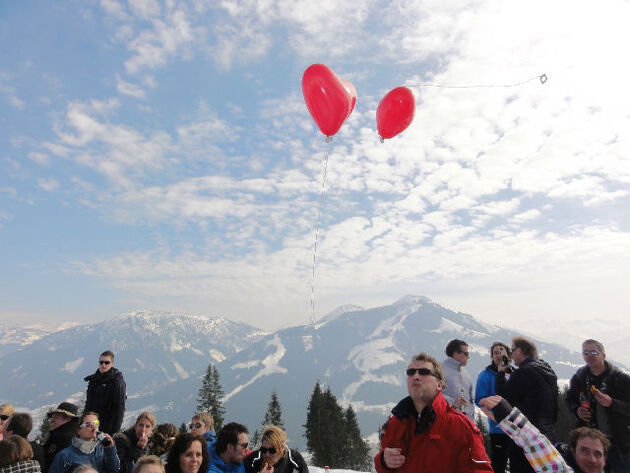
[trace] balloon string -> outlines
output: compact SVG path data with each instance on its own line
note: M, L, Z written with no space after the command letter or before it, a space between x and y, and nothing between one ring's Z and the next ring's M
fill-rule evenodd
M545 84L548 79L546 74L542 74L531 78L521 81L517 83L509 84L497 84L475 85L447 85L439 84L421 83L409 84L408 87L423 87L446 88L505 88L516 87L535 80L539 80L541 84Z
M318 239L319 229L321 217L321 212L323 205L323 200L325 189L328 162L332 139L327 138L326 141L328 143L326 152L322 183L320 191L318 213L316 225L315 239L314 243L313 252L312 275L311 282L311 292L310 301L311 307L310 326L314 328L315 316L315 299L314 295L315 287L315 276L316 262Z

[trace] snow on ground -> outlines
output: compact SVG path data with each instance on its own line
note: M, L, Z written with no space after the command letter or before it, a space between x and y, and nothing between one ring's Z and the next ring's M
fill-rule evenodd
M70 374L74 373L79 367L83 363L84 359L85 358L81 357L77 359L72 361L66 362L61 370L64 371L68 372Z

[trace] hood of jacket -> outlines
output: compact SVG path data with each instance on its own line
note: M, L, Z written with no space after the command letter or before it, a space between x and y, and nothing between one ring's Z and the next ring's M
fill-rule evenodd
M122 378L122 373L117 368L113 367L103 374L98 369L92 374L85 377L83 381L89 382L93 380L100 382L106 382L112 380L116 378Z

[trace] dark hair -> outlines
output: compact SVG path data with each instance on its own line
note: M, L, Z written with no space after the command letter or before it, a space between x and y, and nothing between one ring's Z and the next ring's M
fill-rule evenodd
M217 436L217 441L215 446L216 452L220 454L226 452L228 444L234 444L238 443L238 436L243 433L247 434L248 430L246 426L235 422L231 422L223 426L219 432Z
M99 419L99 417L98 413L91 411L86 411L80 416L79 421L77 424L77 429L78 429L80 425L84 423L84 419L89 415L96 416L97 419Z
M33 427L33 423L32 418L30 414L20 412L13 415L9 423L5 429L7 431L11 431L15 435L17 435L26 439L31 431Z
M519 336L512 338L512 342L515 348L519 348L523 353L527 357L537 358L538 356L537 348L533 340L526 337Z
M115 357L114 353L112 351L108 350L107 350L103 352L99 355L99 359L101 357L110 357L112 360L113 361Z
M490 355L492 358L494 348L497 346L500 346L504 348L505 349L508 356L511 356L511 349L505 343L498 341L494 341L490 348Z
M179 460L181 455L187 450L188 450L194 441L200 442L202 453L202 462L198 471L201 473L205 473L208 471L209 463L209 457L206 443L206 439L202 436L189 433L184 433L177 436L168 454L166 464L166 473L181 473Z
M569 445L571 450L575 451L577 447L577 444L581 438L587 437L595 440L599 440L602 444L604 456L606 456L611 444L609 439L600 430L584 426L583 427L575 428L569 432Z
M445 352L448 357L450 357L456 352L460 351L461 346L468 346L468 345L465 341L458 339L453 339L448 343L446 347Z
M13 435L6 439L1 441L0 442L0 469L21 461L31 460L33 457L33 451L31 446L27 440L21 436Z

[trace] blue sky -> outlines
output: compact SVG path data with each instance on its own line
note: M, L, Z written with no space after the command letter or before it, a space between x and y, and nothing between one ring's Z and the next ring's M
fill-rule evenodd
M327 185L323 196L315 284L315 319L346 302L366 307L391 302L406 294L423 294L447 306L503 325L525 326L530 319L584 320L597 316L623 321L630 305L630 205L629 68L619 51L630 39L623 21L630 12L629 2L612 1L593 9L573 2L349 1L229 1L89 0L0 2L0 263L0 324L19 324L97 321L139 308L225 316L268 329L309 322L312 260L324 159L329 149ZM324 63L354 84L359 98L355 110L328 146L308 113L301 94L301 73L312 63ZM381 145L376 132L375 110L384 94L401 84L411 86L416 98L416 118L406 131ZM543 86L536 79L516 87L433 88L418 84L473 85L512 84L546 73L549 79Z

